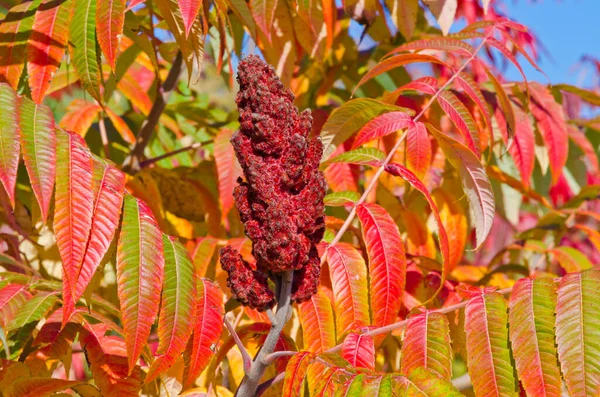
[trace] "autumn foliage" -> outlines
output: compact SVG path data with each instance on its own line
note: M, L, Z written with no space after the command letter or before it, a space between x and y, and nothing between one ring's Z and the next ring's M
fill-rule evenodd
M272 0L7 0L0 7L0 397L68 395L79 396L372 396L413 395L436 396L597 396L600 389L600 268L599 86L554 84L542 72L541 42L526 27L502 14L501 0L276 1ZM507 80L504 67L514 68L523 78L516 82ZM526 62L540 73L529 82L522 66ZM584 55L584 65L598 66L598 61Z

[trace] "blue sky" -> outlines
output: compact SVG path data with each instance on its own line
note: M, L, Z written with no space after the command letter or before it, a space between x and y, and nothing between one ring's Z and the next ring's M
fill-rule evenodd
M509 17L529 27L538 37L551 55L551 60L542 53L542 60L539 65L549 77L552 84L564 83L580 85L581 81L580 71L574 70L574 66L578 63L581 56L586 53L600 59L600 0L539 0L535 3L530 0L506 0L503 5L505 14ZM533 68L527 65L527 61L521 57L522 66L528 79L535 80L546 83L547 79ZM508 80L522 80L519 72L513 68L509 68L506 73ZM590 83L592 70L588 66L585 82Z

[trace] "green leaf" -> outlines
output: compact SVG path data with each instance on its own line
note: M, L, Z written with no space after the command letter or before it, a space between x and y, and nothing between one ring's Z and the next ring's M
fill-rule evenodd
M592 268L592 264L586 255L579 250L572 247L564 246L559 247L548 250L559 263L562 268L569 273L574 272L578 272Z
M56 142L54 118L50 108L44 105L36 105L30 99L23 97L19 103L19 115L20 137L23 157L29 176L33 190L39 204L44 223L47 218L55 181L56 161Z
M121 230L117 250L117 284L129 368L128 374L131 374L144 347L158 312L160 300L160 291L162 286L164 273L164 261L162 235L152 212L144 202L129 195L125 197Z
M84 87L93 98L102 104L102 99L100 93L100 84L101 80L96 41L96 8L97 2L93 0L75 0L74 13L70 30L70 48L72 60L76 71Z
M366 148L360 148L345 152L333 158L322 163L320 167L322 170L332 163L346 163L362 165L378 166L385 157L385 153L375 148L368 147Z
M160 313L158 319L158 332L159 344L155 354L156 358L149 370L145 382L149 382L172 365L184 350L192 331L196 286L194 282L194 267L183 245L174 239L163 234L163 245L165 260L165 273Z
M19 308L14 318L6 327L6 331L9 332L21 328L27 324L35 321L36 322L43 318L58 300L58 298L55 293L40 292Z
M592 105L596 106L600 106L600 96L597 94L591 91L574 86L565 84L560 84L556 85L553 85L552 88L571 93L577 96L586 102Z
M352 204L358 201L360 197L360 194L354 191L344 191L340 192L334 192L329 194L325 196L324 201L325 206L343 206L348 204Z

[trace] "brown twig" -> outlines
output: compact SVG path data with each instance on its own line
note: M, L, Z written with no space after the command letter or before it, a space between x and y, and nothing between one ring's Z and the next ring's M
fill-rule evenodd
M147 167L159 161L176 155L184 152L200 148L203 144L198 142L191 145L181 148L175 150L156 157L144 160L139 163L139 168L142 169Z
M149 141L152 134L155 129L168 101L170 94L176 86L182 67L183 60L181 52L178 52L167 77L164 84L160 85L155 99L149 114L147 118L144 122L138 135L134 146L130 154L125 161L123 165L123 169L129 172L136 172L140 170L140 160L143 156L143 152Z

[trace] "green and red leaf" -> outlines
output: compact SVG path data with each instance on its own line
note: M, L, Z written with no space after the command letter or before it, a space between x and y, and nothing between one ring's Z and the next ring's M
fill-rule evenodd
M165 272L160 313L158 319L158 332L159 344L155 354L156 358L149 370L145 382L149 382L172 365L184 350L193 329L194 309L196 290L194 271L194 267L183 245L163 234L163 245L165 260Z
M334 305L336 316L336 326L338 338L342 336L347 332L353 329L368 325L370 321L368 297L367 278L367 271L365 261L359 252L352 245L345 243L339 243L329 247L326 252L332 286L334 297Z
M145 203L127 194L124 199L122 223L117 250L117 284L129 368L128 374L131 374L144 347L158 312L160 301L160 294L156 293L162 288L164 272L164 261L162 235L155 219L151 211Z
M101 103L100 86L101 77L96 44L96 10L97 2L93 0L75 0L74 13L70 28L70 48L72 61L80 80L84 87L94 99Z
M556 303L556 287L554 281L550 278L521 278L515 285L511 294L509 304L509 332L518 375L523 386L529 396L556 397L561 396L561 390L560 371L558 367L554 328Z
M290 359L286 367L283 387L282 392L282 397L293 397L302 395L301 392L309 365L315 357L311 352L299 352Z
M361 146L365 143L385 136L394 132L407 128L411 123L411 118L407 113L399 111L392 111L394 112L385 113L370 120L358 133L351 147L355 149Z
M402 373L409 375L417 368L421 367L436 374L443 379L450 380L452 373L452 348L450 344L450 333L448 319L444 314L422 310L424 311L410 317L408 321L402 346L401 359L401 365Z
M18 310L20 310L26 302L32 298L32 296L27 290L26 286L19 284L6 284L0 291L0 327L5 328L14 318Z
M372 326L383 326L394 322L401 307L406 279L406 261L403 242L396 224L392 218L384 208L376 204L360 204L357 208L357 214L363 229L363 238L366 246L369 259L369 287L372 317Z
M18 104L19 114L20 139L24 162L27 169L34 193L40 207L43 222L47 219L51 199L54 187L56 167L56 142L54 118L50 108L44 105L37 105L23 96Z
M18 99L16 93L8 84L0 83L0 182L3 186L13 207L15 204L15 190L20 149L19 140L19 128L17 107Z
M597 364L600 357L600 346L598 342L600 338L600 323L598 319L598 297L600 293L600 270L591 270L585 272L568 274L563 277L558 287L558 293L556 309L556 339L558 355L562 371L569 395L577 397L597 395L600 378L600 368Z
M449 91L442 91L438 97L438 101L441 107L452 121L460 132L469 148L476 155L478 159L481 155L481 148L479 140L479 133L472 115L467 108L456 95Z

